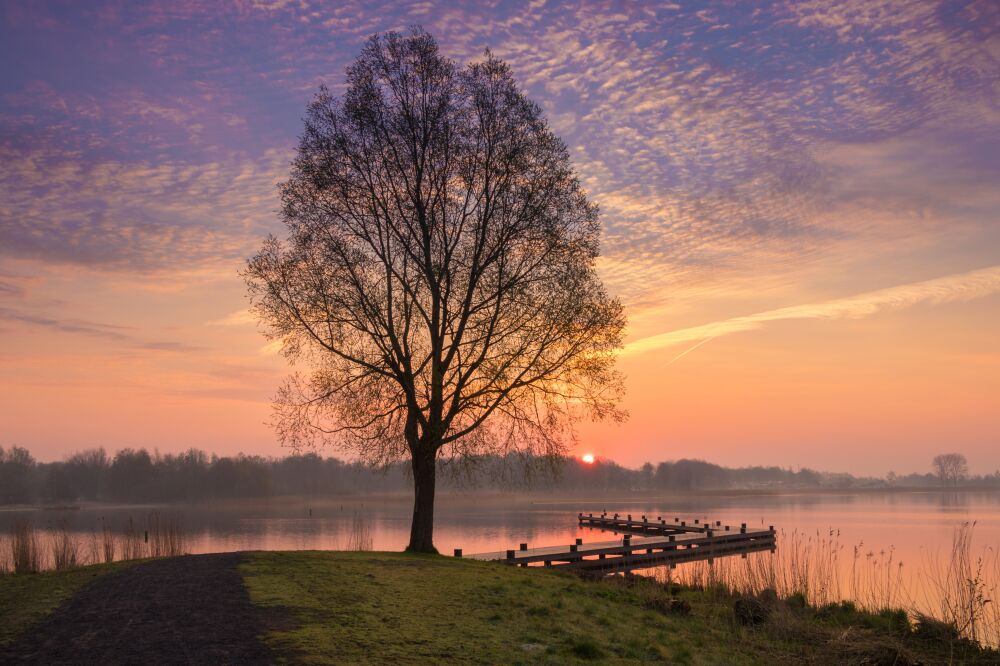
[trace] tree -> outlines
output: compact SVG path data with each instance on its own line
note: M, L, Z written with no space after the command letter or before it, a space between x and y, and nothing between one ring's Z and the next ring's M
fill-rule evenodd
M948 485L957 486L961 480L965 480L968 476L968 468L967 461L964 455L959 453L950 453L936 456L933 460L933 466L935 473L944 485Z
M655 469L651 462L646 462L641 467L639 471L640 483L641 488L645 490L652 488Z
M373 36L347 71L346 93L337 100L323 87L310 105L289 180L281 186L282 218L289 234L286 242L270 236L244 269L253 311L290 361L310 366L306 375L293 374L277 392L273 424L281 442L297 447L332 443L374 466L409 458L414 480L414 507L408 550L433 551L433 515L436 463L518 451L553 457L566 451L581 411L593 418L624 418L617 406L624 385L613 365L626 322L620 303L607 295L595 271L600 229L598 210L587 198L572 169L565 145L549 130L539 107L518 88L508 66L487 52L483 60L461 67L442 55L430 35L416 27L407 35Z

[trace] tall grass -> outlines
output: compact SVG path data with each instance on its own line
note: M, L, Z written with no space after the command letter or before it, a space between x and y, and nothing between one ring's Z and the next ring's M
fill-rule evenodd
M110 563L115 561L116 549L116 540L112 531L107 525L103 516L101 519L101 548L100 552L103 563Z
M1000 560L995 543L989 546L978 556L973 555L973 539L975 522L966 522L955 529L947 563L943 567L939 558L931 558L925 565L929 585L921 591L923 598L919 599L921 611L954 625L960 635L985 644L1000 645Z
M10 544L7 543L7 536L0 534L0 575L11 573L12 569L12 565L10 560L9 555L12 550Z
M357 512L355 512L352 519L352 525L350 534L348 540L347 549L351 551L371 551L373 546L373 538L369 521L367 520Z
M62 522L58 529L50 533L50 547L52 567L56 570L61 570L78 567L81 563L79 541L69 531L66 523Z
M175 516L170 516L164 519L159 512L152 512L148 518L148 556L153 557L160 557L178 555L183 554L184 541L179 519Z
M144 558L143 533L135 524L133 518L129 516L123 528L118 540L118 550L120 554L120 559L125 560L132 560Z
M0 574L13 573L32 573L48 569L61 570L91 564L156 557L180 555L185 552L185 538L179 518L154 512L148 515L145 525L140 525L130 515L119 530L114 530L102 516L99 530L84 536L72 532L65 521L40 534L28 520L16 521L8 537L0 535Z
M34 573L40 571L42 567L41 560L42 555L38 540L30 521L24 520L14 523L11 534L11 567L14 573Z
M852 548L847 563L842 556L845 550L836 531L806 535L797 531L780 533L775 553L753 553L745 559L730 557L681 565L678 569L658 568L654 575L663 583L674 583L728 595L758 595L769 589L784 599L798 595L808 604L819 607L842 601L852 601L859 609L874 613L897 609L905 610L911 618L930 617L953 625L959 636L990 646L1000 646L1000 554L994 544L977 556L973 555L974 523L964 523L955 530L951 549L945 558L935 557L919 565L916 576L922 584L909 585L903 575L903 563L898 561L894 548L874 551L860 544Z

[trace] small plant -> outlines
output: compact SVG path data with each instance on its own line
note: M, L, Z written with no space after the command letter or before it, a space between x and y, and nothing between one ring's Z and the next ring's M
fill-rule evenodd
M604 652L596 642L589 638L581 638L573 641L570 650L577 658L592 660L599 659L604 656Z
M116 550L116 540L112 531L107 526L103 517L101 519L101 554L105 563L110 563L115 560Z
M124 527L120 538L118 550L122 560L128 560L141 559L144 555L144 541L143 536L135 525L131 515Z
M369 523L358 512L354 512L352 520L352 527L348 542L347 549L353 551L372 551L373 539Z
M0 575L11 573L11 567L7 556L11 549L5 538L0 534Z
M73 568L79 565L79 545L76 539L69 531L64 520L57 530L53 531L50 537L51 541L52 564L55 570L61 570Z
M768 605L757 598L747 596L737 598L733 605L733 610L734 616L738 623L744 626L757 626L766 623L771 614L771 609Z
M29 521L23 520L15 523L12 529L11 540L11 560L14 573L34 573L41 570L41 555L37 537L33 527Z

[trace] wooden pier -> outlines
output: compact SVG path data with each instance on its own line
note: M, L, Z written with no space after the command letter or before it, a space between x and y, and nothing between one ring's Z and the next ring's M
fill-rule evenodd
M596 516L592 513L585 515L579 512L578 519L581 526L590 527L617 532L641 535L653 535L664 536L673 534L741 531L746 532L746 524L742 523L739 528L723 525L721 521L701 521L697 519L690 521L674 517L671 523L661 516L657 516L655 520L645 515L640 516L641 519L633 520L633 514L620 515L616 513L610 516L606 513Z
M717 523L690 522L677 519L671 523L659 516L654 522L645 517L634 521L631 516L581 514L577 516L580 525L623 533L621 540L584 544L578 537L575 544L528 549L526 542L516 550L468 555L472 559L500 561L515 566L544 566L607 574L666 565L672 567L680 563L695 561L707 561L711 563L715 558L739 555L744 558L750 552L773 551L777 545L773 526L765 530L748 530L743 523L737 529ZM461 557L461 550L456 550L455 555Z

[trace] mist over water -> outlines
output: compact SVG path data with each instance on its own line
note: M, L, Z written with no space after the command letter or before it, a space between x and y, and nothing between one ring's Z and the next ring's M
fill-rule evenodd
M750 528L774 525L778 532L778 547L824 542L826 548L837 547L845 564L858 553L864 562L903 564L898 570L901 582L923 596L934 595L921 571L948 556L955 531L964 523L974 523L973 554L1000 547L1000 495L991 492L965 492L724 494L691 494L650 499L627 497L574 497L504 494L447 494L440 497L436 511L435 543L440 552L450 554L455 547L467 554L506 550L526 541L531 547L570 544L577 536L588 542L615 539L612 533L578 526L576 512L615 512L625 515L719 521L736 526L745 522ZM77 510L0 509L0 534L8 535L16 522L28 519L39 532L44 546L50 533L64 528L84 542L105 525L119 531L131 516L140 526L153 511L180 519L186 552L200 553L247 550L348 550L359 518L367 525L373 550L402 550L408 541L412 508L409 497L376 498L357 496L340 499L283 498L264 500L156 505L84 505ZM765 552L751 557L771 557Z

